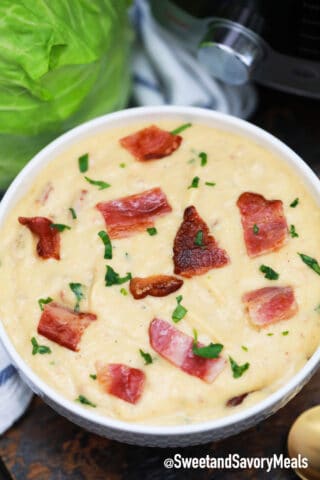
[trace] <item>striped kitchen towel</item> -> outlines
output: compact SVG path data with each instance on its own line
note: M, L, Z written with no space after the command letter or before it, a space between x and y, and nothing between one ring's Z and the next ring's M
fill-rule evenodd
M133 57L133 93L135 102L140 105L160 105L165 104L194 106L208 108L244 118L248 118L254 111L257 101L255 89L252 85L234 86L229 86L214 79L203 66L175 36L161 26L153 17L147 0L136 0L132 12L132 19L138 34Z
M14 366L10 362L10 360L1 344L0 345L0 400L1 398L0 407L0 434L4 433L24 412L31 401L32 395L31 391L20 378Z

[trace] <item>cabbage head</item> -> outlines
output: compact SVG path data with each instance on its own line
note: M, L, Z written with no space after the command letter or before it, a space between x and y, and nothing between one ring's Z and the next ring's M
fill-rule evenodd
M124 107L127 102L130 82L128 57L131 37L127 14L128 0L0 0L0 189L4 189L26 162L47 143L68 129L93 117Z

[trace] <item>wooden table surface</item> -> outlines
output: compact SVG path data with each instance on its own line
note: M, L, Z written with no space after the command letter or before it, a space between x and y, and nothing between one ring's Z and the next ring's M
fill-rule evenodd
M200 446L176 449L162 449L130 446L96 436L76 426L57 414L38 398L34 398L26 414L7 432L0 439L0 454L2 461L0 465L0 480L123 480L199 479L232 480L257 479L292 480L297 478L292 470L273 470L270 474L265 471L243 470L166 470L163 465L163 460L177 453L187 456L203 457L207 454L216 457L225 457L230 453L237 453L246 457L270 457L274 454L286 454L286 440L289 428L295 418L305 409L320 403L320 370L306 386L289 404L274 415L254 428L228 439ZM260 89L260 106L252 121L274 134L290 146L308 162L320 176L320 128L319 101L305 99L265 89Z

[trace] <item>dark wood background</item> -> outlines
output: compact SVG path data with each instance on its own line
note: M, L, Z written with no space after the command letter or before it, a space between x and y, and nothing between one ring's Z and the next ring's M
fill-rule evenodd
M2 461L0 465L0 480L143 480L186 480L190 479L209 480L254 480L293 480L297 478L292 470L273 470L270 474L265 471L243 470L217 471L209 470L165 470L162 461L178 452L186 456L202 457L208 454L215 457L224 457L231 453L238 453L242 456L271 456L275 453L286 453L286 441L289 428L295 418L307 408L320 403L320 372L318 372L298 396L276 414L256 427L229 439L200 446L176 449L164 449L129 446L93 435L74 425L57 414L38 398L34 398L26 414L7 432L0 439L0 454ZM320 102L293 96L266 89L259 89L260 101L258 110L251 121L277 136L291 147L320 174Z

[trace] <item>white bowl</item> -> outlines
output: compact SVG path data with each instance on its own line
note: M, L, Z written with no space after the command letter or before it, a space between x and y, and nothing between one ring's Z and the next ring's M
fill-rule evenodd
M120 441L133 444L164 447L171 446L184 446L203 443L224 438L251 427L269 416L285 405L309 380L320 364L320 347L299 372L278 390L259 403L238 413L221 418L188 425L168 426L154 426L129 423L100 415L66 399L46 384L42 379L38 377L19 355L0 322L0 339L21 376L34 392L58 412L73 422L96 434ZM26 192L41 169L61 152L81 139L107 128L119 127L144 121L154 123L162 119L171 118L183 123L188 122L199 123L240 134L251 139L278 155L296 171L304 181L310 192L320 206L320 181L304 161L282 142L263 130L249 123L234 117L200 108L161 106L159 107L145 107L130 109L100 117L71 130L54 141L36 155L20 173L11 185L0 204L0 227L15 204Z

